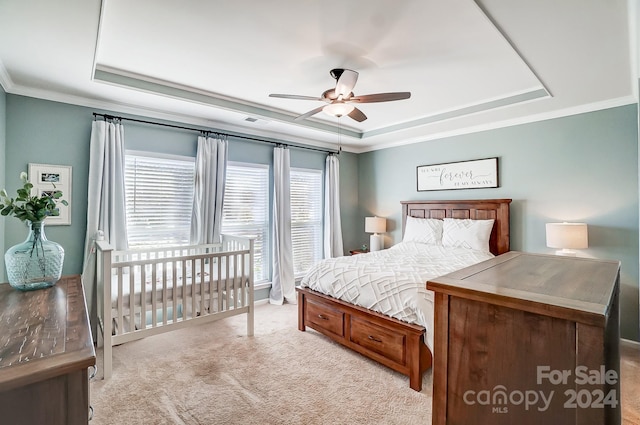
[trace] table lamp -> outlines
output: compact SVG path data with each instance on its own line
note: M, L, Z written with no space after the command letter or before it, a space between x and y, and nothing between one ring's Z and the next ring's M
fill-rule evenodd
M576 256L574 249L584 249L588 247L588 232L586 223L570 223L565 222L561 223L546 223L546 246L552 248L559 248L560 250L556 251L556 255L569 256Z
M369 233L373 233L370 237L370 252L377 251L383 249L383 243L382 236L377 233L386 233L386 219L379 217L365 217L365 232Z

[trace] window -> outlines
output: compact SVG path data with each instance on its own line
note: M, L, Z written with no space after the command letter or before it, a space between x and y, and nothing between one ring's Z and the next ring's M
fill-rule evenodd
M294 274L296 278L302 277L311 266L322 258L323 235L322 230L322 170L292 168L290 173L291 189L291 224L294 267Z
M222 233L243 236L255 236L254 249L254 278L256 282L265 281L270 278L269 253L270 240L269 235L269 167L265 165L232 162L228 162L226 176L222 226Z
M193 158L174 156L157 156L153 154L128 151L125 158L125 175L126 207L128 242L130 248L148 248L189 244L194 185L195 163Z

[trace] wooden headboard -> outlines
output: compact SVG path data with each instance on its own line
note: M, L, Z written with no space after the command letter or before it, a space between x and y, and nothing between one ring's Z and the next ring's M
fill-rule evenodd
M445 218L472 219L495 219L490 239L490 250L495 256L509 251L510 247L509 241L510 199L487 199L485 200L472 200L432 201L428 200L422 201L402 201L402 233L404 237L407 216L419 218L432 218L441 219Z

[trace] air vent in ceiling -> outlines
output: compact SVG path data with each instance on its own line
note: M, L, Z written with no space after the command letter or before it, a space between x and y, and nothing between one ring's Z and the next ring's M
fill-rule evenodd
M264 119L257 118L248 116L248 117L245 118L244 121L247 122L257 125L265 125L269 123L269 121Z

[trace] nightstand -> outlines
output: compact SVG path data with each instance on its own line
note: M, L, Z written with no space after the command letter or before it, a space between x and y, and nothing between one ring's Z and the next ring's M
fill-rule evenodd
M366 253L370 252L367 250L357 249L355 250L351 250L349 251L350 255L354 255Z

